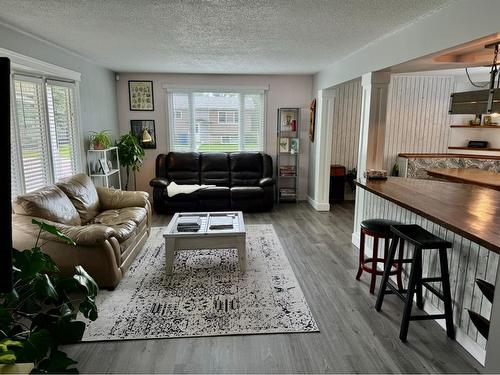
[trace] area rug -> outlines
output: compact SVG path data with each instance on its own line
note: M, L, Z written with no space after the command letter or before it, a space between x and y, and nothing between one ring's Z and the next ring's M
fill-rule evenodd
M319 330L272 225L247 225L247 271L241 274L238 269L238 258L236 250L202 250L177 252L174 261L173 275L165 278L164 264L165 254L162 228L152 228L149 239L115 291L101 291L98 298L99 318L94 322L89 322L82 341L118 340L206 336L308 332Z

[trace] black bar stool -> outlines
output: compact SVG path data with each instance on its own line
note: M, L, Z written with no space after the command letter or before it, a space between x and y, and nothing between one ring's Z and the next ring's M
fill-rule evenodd
M383 219L369 219L361 222L360 244L359 263L356 279L359 280L364 270L365 271L371 274L370 293L374 293L377 275L382 276L384 271L377 269L377 263L383 263L385 265L389 250L389 240L393 237L393 233L391 231L391 225L402 224L395 221ZM402 282L401 278L404 243L401 241L398 261L391 263L390 275L396 275L398 286L402 289ZM373 237L373 253L371 258L365 258L365 245L366 235ZM379 239L384 239L385 250L383 259L378 256Z
M453 247L451 243L440 238L429 232L417 225L412 224L410 225L394 225L390 227L394 235L389 253L387 257L386 265L375 307L377 311L381 310L382 305L385 294L395 294L405 301L404 310L399 337L402 341L406 341L408 330L410 320L421 320L446 319L446 329L448 337L455 339L455 334L453 320L452 308L447 257L447 248ZM389 279L389 267L394 261L397 245L399 240L405 240L414 245L415 247L411 263L411 270L407 290L403 290L395 286ZM418 308L423 309L422 287L426 288L444 302L445 314L421 315L411 315L414 294L416 292L417 304ZM441 276L422 278L422 250L429 250L431 249L438 249L439 253ZM430 285L428 285L433 282L442 282L442 292Z

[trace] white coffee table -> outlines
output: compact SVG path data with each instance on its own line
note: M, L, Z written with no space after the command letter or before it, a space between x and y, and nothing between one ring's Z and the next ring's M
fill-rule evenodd
M176 213L170 222L164 234L166 255L166 275L172 275L174 255L175 251L186 250L211 249L237 249L240 271L243 272L246 270L246 234L242 211L235 211L233 212L206 212L184 213ZM180 217L185 217L188 216L197 216L201 218L201 227L199 231L195 232L181 232L177 231L177 223ZM210 229L210 218L216 216L226 216L230 214L233 218L233 228L229 229Z

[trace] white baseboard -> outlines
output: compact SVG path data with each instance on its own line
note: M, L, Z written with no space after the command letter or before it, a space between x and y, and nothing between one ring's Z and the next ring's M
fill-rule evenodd
M308 196L308 203L317 211L329 211L330 209L330 204L327 202L318 202Z
M360 237L359 233L355 232L353 232L351 238L352 244L354 244L359 250L360 242Z
M464 331L459 328L455 327L455 333L456 337L455 340L468 352L484 367L486 355L486 350L480 347L478 343L473 341ZM424 298L424 311L429 314L442 314L443 312L439 310L434 306L428 303L426 303ZM446 331L446 324L444 319L436 320L436 322Z

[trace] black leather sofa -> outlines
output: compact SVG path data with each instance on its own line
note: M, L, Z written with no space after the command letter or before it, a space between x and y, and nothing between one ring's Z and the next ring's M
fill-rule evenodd
M156 177L149 182L153 189L154 210L158 213L169 213L185 211L208 211L233 210L248 212L266 211L272 209L274 204L274 187L272 159L268 154L256 152L207 153L188 152L169 152L171 153L158 155L156 161ZM169 198L166 188L171 181L177 184L204 184L217 186L199 190L190 194L179 194Z

